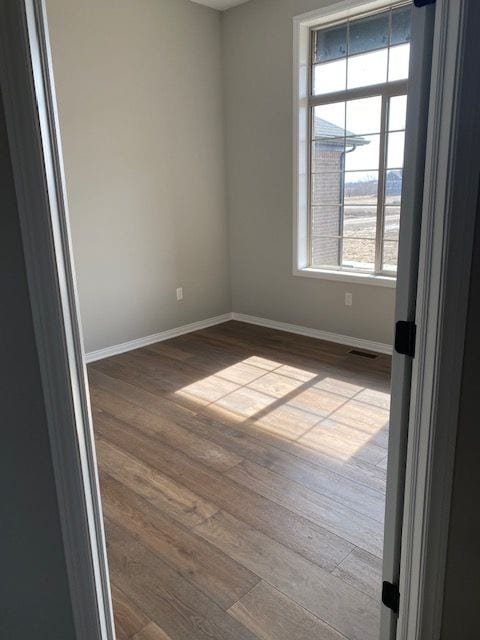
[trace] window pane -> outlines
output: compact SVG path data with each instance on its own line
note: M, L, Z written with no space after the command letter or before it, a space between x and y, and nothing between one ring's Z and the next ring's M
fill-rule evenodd
M376 235L377 212L376 207L349 206L344 208L343 236L347 237L368 238L375 239Z
M346 170L374 170L378 168L379 160L379 153L380 135L373 135L371 136L364 136L347 138L346 143L345 166Z
M384 216L384 238L390 240L394 240L398 241L399 237L400 211L400 206L386 206Z
M332 237L341 235L341 206L337 204L338 205L324 206L316 206L312 208L312 234Z
M397 268L398 256L398 242L394 241L385 240L383 248L383 270L387 271L396 272Z
M405 132L397 132L393 133L388 133L387 169L394 168L399 168L403 166L404 146L405 136Z
M345 135L345 102L338 102L314 107L314 124L313 129L314 133L314 137L325 137L332 136L336 137Z
M326 29L317 31L315 35L315 52L314 61L318 63L330 61L346 56L347 48L347 25L346 24Z
M378 172L349 172L345 173L345 197L344 199L345 205L353 204L374 205L377 203L378 189Z
M400 8L392 11L391 44L399 44L410 41L411 33L411 6Z
M346 113L346 121L347 135L353 135L379 133L381 128L381 96L375 96L375 97L353 100L347 102Z
M315 95L319 95L332 92L344 90L346 83L346 58L335 61L314 66L314 73L313 82Z
M354 21L350 23L349 38L349 54L362 53L382 48L387 47L389 43L389 17L387 12L360 20Z
M388 80L391 81L399 80L408 78L410 45L406 43L406 45L395 46L390 49L389 58Z
M386 178L385 197L385 203L389 205L399 205L401 201L402 185L402 170L392 170L387 172Z
M371 240L365 240L344 238L342 242L342 266L364 269L373 270L375 261L375 241Z
M311 203L313 207L331 204L337 205L341 202L343 179L343 174L339 173L329 173L324 172L317 174L312 174L312 184Z
M407 95L401 96L395 96L390 99L389 110L389 130L400 130L405 129L406 117Z
M340 238L329 238L314 236L313 235L311 243L311 260L312 266L323 266L338 267L340 258Z
M339 138L335 139L320 139L312 142L312 173L329 173L342 171L344 166L344 138Z
M354 56L348 58L348 88L352 88L372 85L382 83L387 80L387 49L383 49L375 52Z
M313 266L374 271L376 262L381 258L383 270L395 274L397 266L407 103L407 95L388 97L387 92L384 97L377 95L317 106L312 109L311 134L311 222L310 237L311 261ZM402 6L314 32L313 40L313 64L312 77L313 95L320 95L408 79L411 30L411 6ZM377 255L376 241L378 209L378 191L380 183L384 190L382 256ZM386 131L381 131L383 99L388 103ZM380 166L380 141L385 141L385 165ZM381 93L374 88L372 92Z

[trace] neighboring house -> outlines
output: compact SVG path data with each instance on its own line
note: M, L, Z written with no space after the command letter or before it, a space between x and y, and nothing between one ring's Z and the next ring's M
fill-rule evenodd
M314 123L314 137L315 141L312 150L312 184L311 197L312 225L311 260L312 264L333 265L337 266L341 263L342 242L340 237L343 232L343 207L345 195L344 174L345 154L353 151L357 146L369 144L369 141L316 116Z
M402 189L402 170L392 170L387 172L386 181L386 197L396 198L394 200L400 202L401 193Z

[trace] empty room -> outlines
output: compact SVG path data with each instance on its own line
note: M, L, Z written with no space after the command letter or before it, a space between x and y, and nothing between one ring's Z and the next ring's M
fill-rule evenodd
M375 639L380 627L391 366L412 12L411 3L327 3L256 0L244 3L219 3L218 9L185 0L82 2L48 0L46 5L88 377L117 637L121 640L156 638Z
M426 325L434 249L443 246L422 208L435 189L425 173L440 147L441 92L452 75L441 59L443 41L453 50L454 17L435 14L435 2L391 0L47 0L26 17L40 29L41 65L48 88L46 117L54 146L55 190L63 198L57 235L68 248L69 303L79 318L79 331L73 329L72 350L80 354L79 400L85 423L77 450L91 462L83 481L92 491L90 540L98 540L99 558L93 563L98 597L105 605L104 640L366 640L412 638L402 621L415 599L402 597L414 569L405 554L416 550L417 512L426 513L415 480L423 464L420 427L410 427L429 379L414 357L429 341L417 328Z

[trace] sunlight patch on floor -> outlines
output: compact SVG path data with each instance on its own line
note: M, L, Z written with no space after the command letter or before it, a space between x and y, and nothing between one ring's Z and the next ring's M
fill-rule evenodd
M209 404L216 401L239 388L238 384L229 381L215 375L212 375L197 381L178 390L176 394L196 401L202 404Z
M247 424L285 440L296 441L298 445L345 462L354 458L376 465L384 461L388 438L388 428L390 395L322 372L314 372L257 356L253 356L218 371L176 391L175 395L196 403L230 422Z

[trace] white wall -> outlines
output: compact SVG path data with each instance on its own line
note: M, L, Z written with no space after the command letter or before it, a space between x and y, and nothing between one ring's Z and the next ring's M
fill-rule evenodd
M225 201L223 114L221 82L221 13L184 0L46 0L60 119L75 260L86 348L87 352L230 311L231 307ZM184 302L176 303L175 287L184 286Z
M368 285L350 284L292 276L292 83L293 17L330 3L324 0L253 0L225 13L223 20L224 87L227 122L227 174L233 306L234 311L273 319L385 343L391 343L394 314L395 290ZM344 293L353 292L353 307L344 307Z

